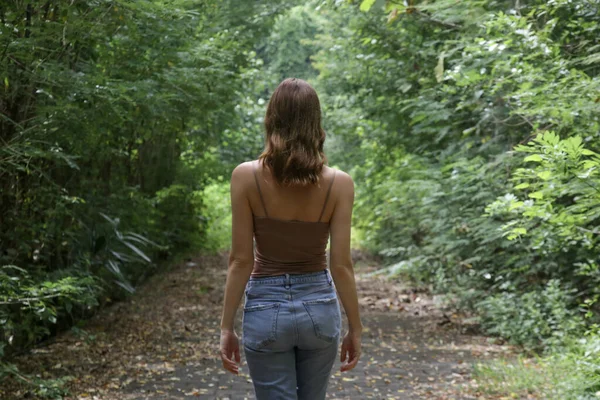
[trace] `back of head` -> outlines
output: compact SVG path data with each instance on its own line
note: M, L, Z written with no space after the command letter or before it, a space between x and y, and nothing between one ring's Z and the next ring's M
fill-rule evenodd
M305 81L295 78L289 78L281 82L272 95L268 105L265 118L266 140L265 149L259 158L266 165L270 167L276 181L282 185L304 185L317 183L324 165L327 161L323 149L325 138L325 133L321 126L321 111L320 104L316 91Z

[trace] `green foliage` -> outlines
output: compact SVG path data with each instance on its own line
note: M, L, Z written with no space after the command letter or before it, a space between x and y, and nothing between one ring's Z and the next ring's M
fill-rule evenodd
M510 193L490 204L486 210L490 217L503 222L501 229L509 240L527 241L529 249L545 260L543 267L537 271L537 276L555 277L577 289L571 297L589 309L586 314L587 318L596 319L593 308L599 296L600 274L595 258L600 244L597 231L598 221L598 204L600 179L597 172L600 159L597 154L585 148L580 137L575 136L562 140L553 132L545 132L528 143L514 148L519 153L529 154L523 159L525 166L515 170L511 180L517 185L513 188L521 195L521 199ZM529 269L537 267L532 265Z
M319 51L313 58L318 74L317 85L324 98L328 134L333 137L331 159L352 173L357 183L355 225L360 227L366 247L382 254L389 261L388 273L406 275L456 300L456 305L476 311L485 330L534 349L554 346L598 320L598 204L598 148L600 127L598 117L600 27L597 1L558 2L443 1L331 2L322 11L327 21L317 39Z
M218 181L206 186L200 196L204 199L206 206L202 213L205 219L207 239L204 245L207 250L214 251L222 251L228 249L231 244L231 215L230 186L228 181Z
M228 175L240 157L255 157L261 137L256 119L261 106L251 115L239 106L256 100L248 93L257 93L267 79L261 75L256 49L269 33L277 15L289 7L288 1L246 2L203 0L143 1L107 0L60 0L44 2L25 1L9 2L0 8L0 229L0 266L7 265L0 273L0 303L0 343L2 360L93 312L106 301L131 293L147 276L157 270L158 261L178 253L214 246L206 240L204 187L218 176ZM54 382L41 383L29 376L19 380L36 388L35 396L58 396ZM10 364L2 364L9 375L19 375Z
M198 228L202 226L200 217L203 198L197 196L190 185L174 184L157 191L152 200L156 211L156 225L161 228L160 236L161 238L161 243L168 243L170 247L181 251L201 247L204 239L205 233Z
M521 358L516 361L510 360L498 360L483 364L477 364L473 373L478 386L485 394L507 396L518 398L532 394L544 399L565 400L574 400L597 399L600 387L600 337L596 334L591 334L557 350L547 356L534 359Z
M476 305L482 315L480 321L483 328L489 333L504 337L510 338L512 342L534 349L538 349L556 344L561 344L566 336L581 333L582 317L571 305L573 290L568 291L563 288L558 280L550 280L543 290L528 292L519 295L513 292L501 292L484 299Z
M140 279L139 271L143 266L148 267L153 264L147 253L147 248L159 248L160 246L143 236L132 232L120 232L119 227L121 222L119 218L113 219L103 213L99 214L110 224L110 228L105 230L103 225L97 229L93 229L90 251L83 259L88 262L94 274L106 280L112 279L114 283L130 293L135 291L134 287L131 282ZM103 271L109 271L108 277ZM101 270L103 266L105 270Z
M55 324L60 313L71 312L75 306L91 307L97 304L96 298L101 289L98 281L91 276L76 276L72 275L59 277L55 280L38 280L25 270L13 265L5 265L0 268L0 327L4 337L0 350L3 350L5 346L18 344L24 346L35 342L49 333L49 326Z
M311 66L310 57L317 51L317 46L314 42L315 37L320 33L320 28L324 23L320 15L310 11L313 6L309 5L297 6L282 14L276 20L270 35L265 44L265 60L275 79L274 86L287 77L295 77L307 80L316 76L316 70Z
M69 315L76 315L98 305L97 297L103 292L101 280L75 269L61 271L50 276L44 275L38 272L33 276L26 270L13 265L2 265L0 269L0 330L2 337L0 344L0 381L9 376L29 387L32 393L42 398L60 398L65 392L63 386L71 377L64 377L54 380L49 380L21 374L14 364L3 361L7 350L28 346L49 335L59 320Z
M2 358L89 314L105 300L129 294L156 268L156 260L194 249L223 250L230 243L228 185L223 179L240 162L255 158L262 148L262 120L269 93L284 76L309 78L320 93L328 137L325 148L331 163L353 173L357 186L354 228L362 247L381 253L389 263L387 273L410 277L477 313L484 329L532 349L568 346L564 357L552 353L544 366L552 378L532 377L520 390L536 382L551 393L575 393L582 398L598 389L597 340L591 334L585 343L569 343L599 321L600 271L598 260L599 174L600 4L597 0L516 2L503 0L317 1L297 6L295 1L243 2L206 0L76 1L59 0L52 2L13 1L0 9L0 248L0 324ZM1 371L31 385L37 396L61 396L60 382L45 382L25 377L5 361ZM577 373L558 390L552 376L572 368Z
M29 389L27 394L39 399L49 399L62 400L69 394L65 387L67 383L74 378L70 376L65 376L54 379L44 379L37 376L25 376L13 365L0 363L0 381L9 376L13 377Z

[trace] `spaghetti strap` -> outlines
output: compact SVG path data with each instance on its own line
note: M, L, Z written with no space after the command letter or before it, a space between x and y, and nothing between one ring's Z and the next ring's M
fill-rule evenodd
M268 217L268 213L266 207L263 196L260 186L257 173L257 167L258 161L254 163L253 164L253 169L255 180L260 198L265 214L266 217Z
M328 201L335 177L337 170L334 169L334 173L328 189L324 203L318 221L320 222L326 207Z

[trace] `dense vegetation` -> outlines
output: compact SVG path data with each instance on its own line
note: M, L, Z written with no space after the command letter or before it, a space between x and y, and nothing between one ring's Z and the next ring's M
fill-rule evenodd
M236 163L257 157L262 145L262 118L269 93L281 79L290 75L310 80L321 94L328 137L326 149L331 164L351 172L357 184L355 235L361 246L386 258L388 274L409 278L447 296L457 307L474 313L485 331L531 350L547 352L544 365L550 380L515 384L518 390L541 390L547 398L585 398L600 390L600 337L597 333L600 289L599 243L600 191L600 0L466 1L316 1L294 7L298 2L244 2L204 0L145 1L103 0L19 2L0 7L0 200L0 354L14 352L90 315L99 306L132 290L163 260L188 251L225 249L228 244L228 175ZM500 366L480 369L483 376L509 381ZM570 370L572 379L551 378ZM16 373L7 363L4 372Z
M484 329L532 348L542 347L583 326L583 318L595 322L600 284L600 271L597 263L600 186L598 146L600 98L600 54L598 2L531 2L516 10L514 2L461 2L459 6L442 1L409 8L389 2L385 10L373 6L365 15L348 5L332 14L342 19L329 34L318 38L328 45L315 56L320 85L327 94L329 121L338 121L330 130L343 137L344 146L336 146L335 159L351 170L361 184L356 222L365 232L365 244L396 262L391 272L406 272L441 291L455 294L461 306L478 310ZM589 309L587 314L580 311L581 305ZM365 11L371 2L361 2Z
M240 158L255 156L257 149L244 143L260 144L260 126L245 132L249 116L239 106L259 75L255 47L270 31L274 16L287 4L283 2L190 1L55 0L51 1L9 1L0 5L0 286L0 360L89 316L100 306L133 290L166 259L175 255L210 247L204 189L219 176L227 176ZM11 374L31 383L11 366L0 362L0 381L4 374Z
M449 296L459 308L474 311L483 330L534 350L563 348L544 365L561 367L560 372L571 371L569 379L554 378L555 385L538 385L545 398L586 398L600 390L600 338L597 333L600 289L600 268L597 257L600 249L600 155L600 2L594 0L574 1L439 1L377 2L366 0L359 5L334 2L328 11L328 28L316 38L321 48L313 58L319 87L326 96L328 132L335 134L336 146L330 148L335 161L352 172L358 184L356 222L363 234L365 246L384 255L389 261L388 273L411 277Z

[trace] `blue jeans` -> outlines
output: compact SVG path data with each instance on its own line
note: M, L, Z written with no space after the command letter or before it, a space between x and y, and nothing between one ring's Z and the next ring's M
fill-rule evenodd
M341 327L341 317L340 308L330 274L326 270L322 272L292 275L288 274L274 277L250 278L246 288L246 299L244 308L242 341L250 373L258 400L316 400L324 399L329 378L337 353Z

